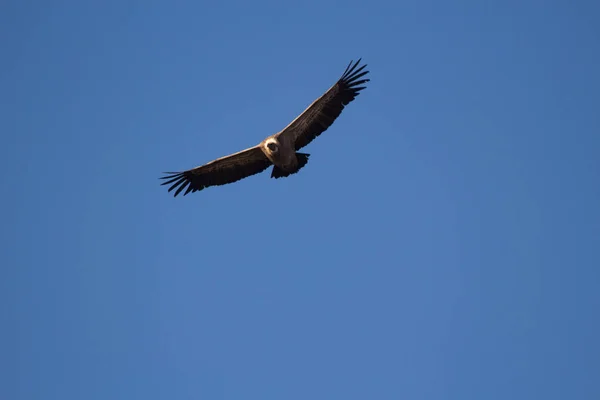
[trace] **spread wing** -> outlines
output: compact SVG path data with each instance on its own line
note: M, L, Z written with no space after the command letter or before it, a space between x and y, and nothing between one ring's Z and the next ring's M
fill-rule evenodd
M227 184L232 183L247 177L261 172L268 168L271 164L270 160L265 156L259 146L257 146L220 158L201 166L182 172L167 172L168 176L160 177L167 180L160 185L167 185L172 184L168 190L170 192L175 189L177 189L174 194L175 198L182 190L186 189L184 196L191 192L199 191L207 187Z
M295 143L295 149L298 150L308 144L314 139L331 126L335 120L341 113L345 106L354 100L365 87L361 85L369 81L369 79L360 79L370 71L362 71L366 67L366 63L357 69L357 67L361 60L360 58L354 65L350 62L341 78L326 92L311 104L308 108L277 135L286 137Z

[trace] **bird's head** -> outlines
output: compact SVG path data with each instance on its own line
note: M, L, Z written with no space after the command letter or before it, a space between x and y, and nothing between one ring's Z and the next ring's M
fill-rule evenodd
M270 139L270 140L266 142L266 146L268 150L270 153L274 153L276 154L279 150L279 146L278 142L274 139Z

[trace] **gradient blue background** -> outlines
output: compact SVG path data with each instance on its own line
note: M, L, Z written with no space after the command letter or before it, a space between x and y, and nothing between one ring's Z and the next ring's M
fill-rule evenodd
M185 399L600 399L600 76L600 4L593 1L306 1L293 3L278 1L4 1L0 7L1 72L0 77L0 156L2 184L0 276L0 398L4 400ZM340 76L349 61L361 57L369 64L371 83L328 131L306 149L313 157L301 173L285 180L271 180L267 172L233 184L174 199L158 181L162 171L187 169L255 144L286 125Z

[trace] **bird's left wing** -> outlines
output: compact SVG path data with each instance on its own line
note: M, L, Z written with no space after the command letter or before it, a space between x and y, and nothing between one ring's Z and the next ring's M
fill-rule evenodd
M361 90L366 89L363 85L371 80L363 78L369 71L363 71L367 64L357 67L361 60L360 59L355 63L350 62L344 73L332 87L316 100L301 114L277 135L286 137L295 143L295 149L298 150L305 146L331 126L336 119L341 113L345 106L354 100Z
M174 194L175 197L185 189L184 196L191 192L196 192L208 187L232 183L247 177L261 172L268 168L271 164L270 160L265 156L259 145L254 147L220 158L201 166L182 172L167 172L168 175L161 178L167 180L161 184L166 185L172 184L167 191L177 189Z

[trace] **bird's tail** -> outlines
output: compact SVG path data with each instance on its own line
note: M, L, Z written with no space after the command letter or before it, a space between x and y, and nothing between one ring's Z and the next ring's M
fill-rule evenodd
M281 169L276 166L273 166L271 177L276 178L286 177L299 171L303 167L307 164L310 154L302 153L296 153L297 161L298 159L298 164L296 169L290 172L285 171Z

